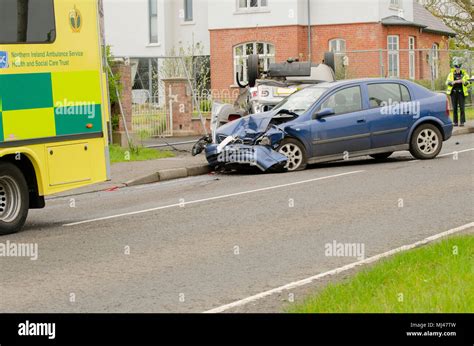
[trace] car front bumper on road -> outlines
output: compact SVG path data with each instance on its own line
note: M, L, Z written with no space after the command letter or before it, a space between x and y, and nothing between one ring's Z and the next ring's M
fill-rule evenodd
M287 162L286 156L277 152L266 146L256 145L232 144L220 149L218 144L211 144L206 146L205 152L207 160L212 167L241 166L251 166L258 167L261 171L266 171L272 168L276 169L280 169L284 168Z

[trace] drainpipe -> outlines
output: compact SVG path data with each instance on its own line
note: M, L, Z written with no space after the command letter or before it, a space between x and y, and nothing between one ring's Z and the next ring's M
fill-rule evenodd
M307 0L307 4L308 20L308 59L311 64L312 61L312 45L311 22L311 8L310 1L312 0Z

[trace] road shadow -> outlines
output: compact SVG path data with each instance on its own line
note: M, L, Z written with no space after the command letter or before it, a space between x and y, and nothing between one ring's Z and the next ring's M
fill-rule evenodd
M405 162L413 161L413 158L409 156L400 156L398 157L389 158L382 160L378 160L368 157L363 157L354 159L335 161L323 163L311 164L307 166L306 170L313 170L325 168L350 167L358 166L377 165ZM263 175L262 174L268 175L275 174L291 174L292 172L273 173L263 172L256 167L247 167L243 166L241 167L233 167L227 170L216 171L216 173L225 175L236 176Z
M308 165L308 168L312 169L323 168L346 167L362 165L378 165L394 163L407 162L415 160L409 156L404 156L402 157L391 157L386 159L380 160L374 159L369 157L365 158L364 157L355 159L335 161L323 163Z
M39 221L31 221L27 220L27 221L22 229L21 234L23 234L27 232L40 232L45 230L49 230L52 228L62 227L65 223L63 220L63 222L57 221L47 221L43 222ZM73 222L75 221L70 221Z

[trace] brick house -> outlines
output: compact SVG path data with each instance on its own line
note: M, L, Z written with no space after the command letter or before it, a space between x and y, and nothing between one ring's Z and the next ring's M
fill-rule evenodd
M298 57L302 60L322 61L324 52L330 50L335 51L341 57L346 56L346 63L350 71L349 78L380 76L420 79L438 78L449 69L449 60L442 56L444 50L448 48L448 40L455 35L441 20L435 17L415 0L357 0L353 1L331 0L209 0L209 10L208 14L210 38L211 72L212 90L231 90L236 88L236 72L241 80L246 81L245 68L247 55L258 52L265 67L270 63L284 61L290 57ZM358 53L353 51L365 51Z

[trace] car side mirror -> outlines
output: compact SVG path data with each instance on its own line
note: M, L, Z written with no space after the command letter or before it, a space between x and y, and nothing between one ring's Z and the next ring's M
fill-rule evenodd
M316 119L320 119L324 117L334 115L335 113L334 109L332 108L325 108L319 111L320 112L315 113L314 118Z

